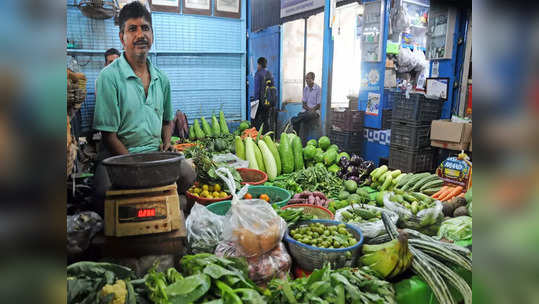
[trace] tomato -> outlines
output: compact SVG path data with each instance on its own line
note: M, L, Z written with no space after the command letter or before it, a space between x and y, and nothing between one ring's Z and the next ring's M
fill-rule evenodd
M253 198L251 194L250 193L246 193L248 194L245 194L244 199L252 199Z
M266 202L270 202L270 199L268 195L266 194L261 194L259 198L266 201Z

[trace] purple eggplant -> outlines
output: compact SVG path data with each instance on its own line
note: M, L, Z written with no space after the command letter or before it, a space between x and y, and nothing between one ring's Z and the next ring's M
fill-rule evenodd
M339 165L341 168L345 168L349 166L350 165L350 161L345 157L341 157L339 161Z
M351 165L347 167L347 172L353 174L355 176L359 175L359 171L358 167Z
M352 176L348 178L348 180L352 180L356 182L357 184L359 181L359 177L357 176Z
M351 158L350 159L350 163L353 165L357 166L361 165L361 164L363 161L363 159L359 156L355 154L352 154Z

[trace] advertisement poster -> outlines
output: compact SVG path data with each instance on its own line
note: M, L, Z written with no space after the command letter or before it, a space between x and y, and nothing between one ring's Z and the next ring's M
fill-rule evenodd
M380 103L380 95L379 93L375 93L369 92L368 95L367 105L366 107L365 114L368 115L378 116L379 115Z

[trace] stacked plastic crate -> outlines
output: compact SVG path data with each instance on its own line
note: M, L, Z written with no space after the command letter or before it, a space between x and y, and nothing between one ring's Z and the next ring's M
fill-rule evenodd
M393 100L391 131L391 140L389 162L389 168L399 169L405 172L418 172L429 171L433 169L434 161L434 150L430 145L430 128L432 120L439 119L441 115L442 103L440 100L430 99L419 93L410 93L408 99L403 92L399 98Z
M332 109L330 117L331 125L329 133L330 141L344 151L351 152L360 153L362 149L363 141L364 111L345 109Z

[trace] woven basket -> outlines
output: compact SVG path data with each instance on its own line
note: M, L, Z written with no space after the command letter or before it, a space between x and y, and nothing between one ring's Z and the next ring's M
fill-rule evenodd
M69 79L67 81L67 105L68 113L73 114L81 108L82 104L86 98L86 87L87 81L82 79L81 78L78 82L74 82Z
M294 204L292 205L288 205L281 208L282 210L294 208L303 208L303 213L313 215L317 217L317 219L328 220L333 220L334 216L332 212L324 207L316 206L308 204Z
M242 184L257 185L261 185L265 183L266 182L268 177L266 173L260 170L248 168L238 168L237 170L240 175L242 179L241 185Z
M348 224L345 224L348 231L355 237L358 242L353 246L351 247L335 249L319 248L301 243L293 239L287 230L284 240L287 245L288 243L289 252L292 256L297 264L305 271L312 271L316 269L321 269L325 264L329 262L333 268L350 267L354 267L360 254L363 241L363 235L360 229L354 227ZM330 226L342 224L342 222L326 220L313 220L309 221L303 221L294 226L295 227L305 225L312 223L321 223L326 226ZM347 252L350 252L351 256L347 257Z
M67 154L66 159L66 173L68 177L72 172L74 167L74 163L77 155L77 147L76 142L71 135L71 128L70 124L69 117L67 117L67 145L66 150Z

